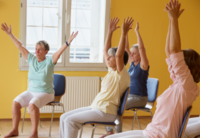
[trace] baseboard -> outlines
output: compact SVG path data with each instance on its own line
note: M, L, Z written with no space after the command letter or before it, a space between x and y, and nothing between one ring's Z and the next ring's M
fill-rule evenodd
M151 119L151 116L138 116L138 119ZM41 121L51 121L51 118L40 118ZM122 118L127 119L133 119L134 116L125 116ZM10 118L6 119L0 119L0 121L12 121L12 119L8 119ZM190 118L197 117L199 117L199 115L191 115ZM52 119L55 121L59 121L61 119L57 118ZM25 121L30 121L30 118L25 118ZM22 122L22 119L21 120Z
M40 118L41 121L51 121L51 118ZM0 119L0 121L12 121L12 119ZM53 121L59 121L61 119L57 118L54 118ZM30 121L30 118L25 118L24 120L26 121ZM21 121L23 120L22 118Z

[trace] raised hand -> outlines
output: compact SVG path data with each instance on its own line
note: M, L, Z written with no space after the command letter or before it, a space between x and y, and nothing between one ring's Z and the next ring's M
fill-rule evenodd
M114 17L114 18L110 20L109 27L109 31L112 32L121 27L119 26L117 26L117 24L119 21L118 17Z
M140 31L139 30L139 23L137 21L135 31L136 32Z
M11 35L11 29L12 31L11 26L11 24L9 28L6 23L2 24L4 23L1 24L1 29L9 35L10 33Z
M181 9L180 11L181 3L178 2L178 0L171 0L168 5L167 3L166 6L165 11L167 12L170 19L178 19L184 10L185 9Z
M124 18L122 28L122 33L124 33L126 35L131 28L132 30L133 21L135 20L133 20L131 16L131 18L127 17L126 22Z
M74 35L74 33L73 31L68 40L69 45L77 35L78 34L78 30Z

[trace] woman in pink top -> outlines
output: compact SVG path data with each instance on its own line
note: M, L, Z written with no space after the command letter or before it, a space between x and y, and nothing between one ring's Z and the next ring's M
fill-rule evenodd
M199 93L199 89L196 83L200 82L200 57L198 53L191 49L181 50L181 45L178 24L178 19L181 14L184 10L180 10L180 3L176 0L175 1L171 0L166 6L165 10L168 14L170 22L169 23L169 28L166 45L166 49L165 47L167 57L166 61L168 65L169 69L170 75L174 83L166 89L162 95L157 98L157 108L154 116L151 123L148 125L144 131L142 130L131 131L127 132L106 137L107 138L177 138L182 124L182 121L188 107L192 105L193 101L195 100Z

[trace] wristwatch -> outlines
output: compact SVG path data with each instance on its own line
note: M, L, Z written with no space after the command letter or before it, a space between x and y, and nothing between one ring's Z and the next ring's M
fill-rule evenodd
M70 46L70 43L69 45L67 41L66 40L66 45L69 46Z

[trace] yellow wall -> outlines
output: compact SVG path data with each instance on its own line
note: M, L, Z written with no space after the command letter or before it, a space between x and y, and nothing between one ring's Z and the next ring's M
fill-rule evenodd
M162 93L172 82L169 77L169 75L165 61L166 57L164 51L165 41L167 32L168 22L168 18L167 13L163 11L165 4L168 0L112 0L111 9L111 17L117 16L121 19L118 25L121 25L124 17L131 16L140 23L140 31L146 47L147 55L149 59L150 65L150 73L149 77L158 78L160 82L159 87L159 91L158 95L162 94ZM12 102L14 98L22 92L26 90L27 82L27 71L19 71L18 67L19 61L19 53L17 49L7 35L2 31L0 31L0 41L1 45L0 56L1 61L0 74L0 86L1 90L0 103L0 119L8 118L12 118L11 112ZM181 0L182 6L186 9L183 14L180 18L180 29L182 44L182 48L192 48L200 53L200 17L200 0ZM18 38L20 29L19 26L19 10L20 0L0 0L0 23L5 22L12 25L13 32ZM63 74L67 76L98 76L102 77L107 73L105 72L62 72L55 72ZM113 46L117 46L119 41L121 31L119 29L114 33L112 42ZM195 115L200 114L200 109L197 107L200 103L200 98L197 98L193 105L193 109L192 114ZM132 29L129 35L130 44L136 43L136 38L135 34ZM50 114L42 114L41 117L50 117ZM139 115L149 115L142 112L139 112ZM60 114L56 114L55 117L59 117ZM153 112L156 110L154 105ZM26 117L29 117L29 114L26 114ZM127 112L126 115L130 115ZM127 68L130 66L128 64Z

